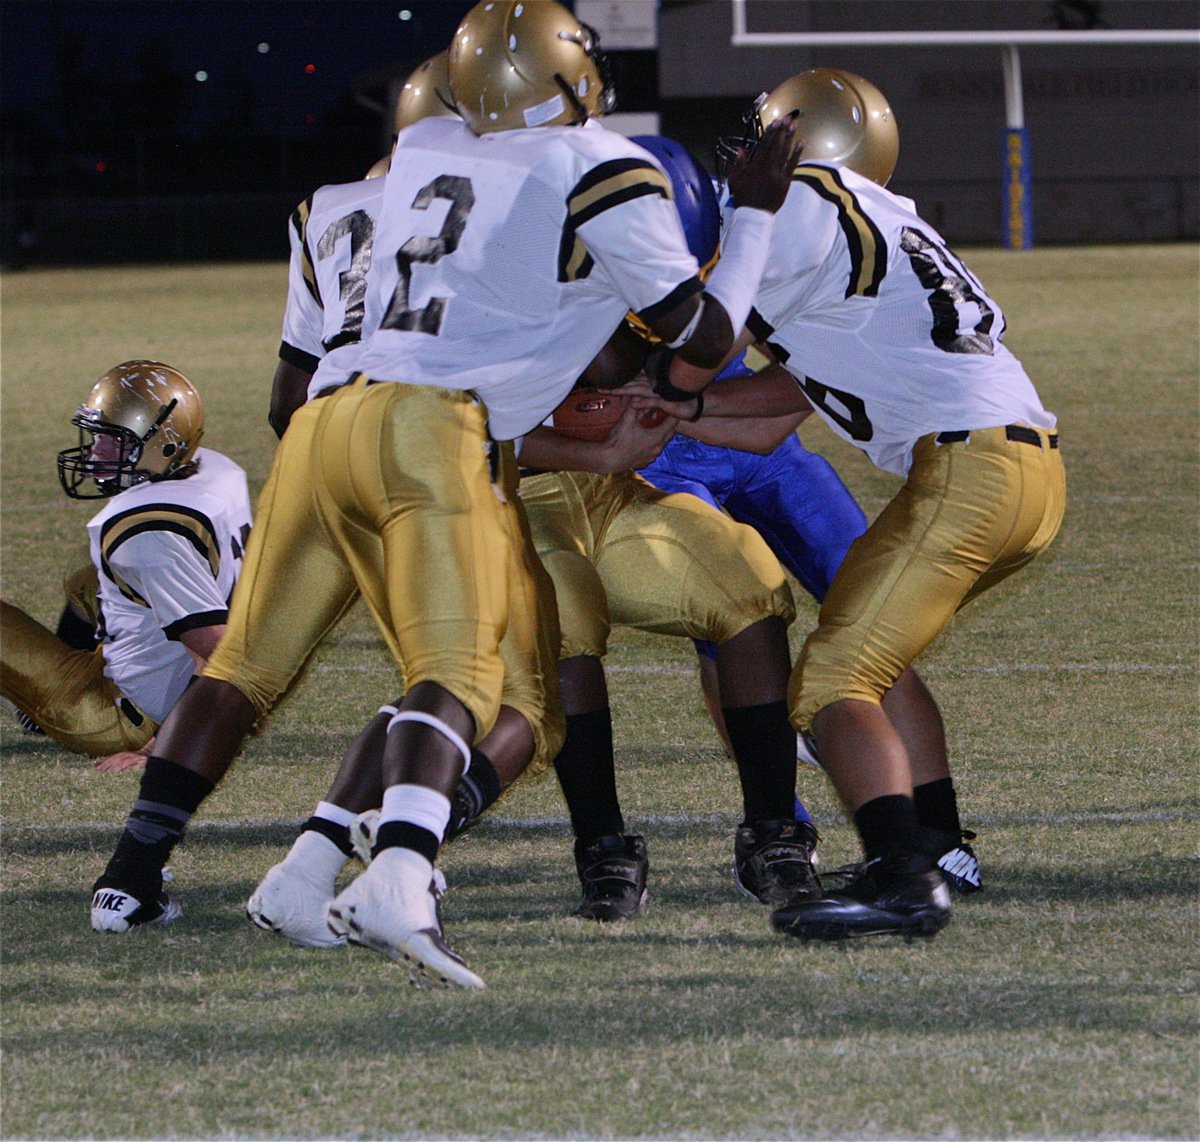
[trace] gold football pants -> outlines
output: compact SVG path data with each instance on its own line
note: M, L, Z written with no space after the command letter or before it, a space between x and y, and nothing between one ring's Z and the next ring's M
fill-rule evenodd
M521 498L527 510L537 552L553 580L558 602L563 657L605 655L611 624L629 625L646 631L724 643L758 620L774 614L790 623L795 614L792 594L781 566L755 530L735 522L695 496L663 493L633 473L606 475L578 472L530 474L521 480Z
M524 715L534 730L539 755L554 754L562 732L554 671L537 657L551 639L537 631L536 587L514 542L521 529L514 507L496 492L489 468L485 409L467 392L395 383L368 384L361 379L298 410L278 447L270 475L256 507L254 526L231 604L226 635L203 672L241 689L262 716L287 689L321 640L361 592L410 688L425 680L442 685L471 711L479 738L491 728L502 699ZM507 663L499 646L507 635Z
M121 751L141 749L158 727L124 699L118 688L104 673L104 660L101 650L87 651L73 649L18 607L0 601L0 693L39 724L48 737L72 751L98 758Z
M100 622L98 573L85 549L82 562L77 565L64 576L64 591L66 602L78 616L83 618L95 629L99 628Z
M789 682L791 720L798 730L808 729L816 713L836 700L850 698L878 703L903 671L937 638L960 607L1031 561L1055 539L1063 519L1067 484L1056 434L1021 426L972 431L966 440L940 444L932 433L918 441L907 481L864 534L851 547L820 610L817 627L808 638Z

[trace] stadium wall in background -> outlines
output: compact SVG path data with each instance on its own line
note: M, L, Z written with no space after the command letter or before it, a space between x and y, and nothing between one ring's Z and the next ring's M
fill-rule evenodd
M110 124L92 121L87 132L44 130L45 118L4 115L0 155L0 264L11 269L22 265L287 258L286 219L297 203L323 182L354 180L386 149L387 102L423 53L384 70L347 75L345 98L303 133L287 135L241 129ZM578 0L576 7L608 33L622 110L636 134L657 118L661 132L682 140L708 165L716 135L734 131L755 94L810 66L841 66L869 77L887 94L901 125L901 156L891 188L916 200L921 211L952 243L999 245L1004 235L1003 159L1006 145L1003 65L1000 47L733 47L730 0ZM1020 49L1037 244L1196 240L1200 235L1200 51L1194 44L1111 46L1027 46ZM902 29L1195 28L1200 6L1192 0L873 0L748 0L747 21L754 30L832 32ZM315 0L308 7L336 20L338 4ZM435 12L442 21L454 4L444 3ZM16 55L6 35L6 59Z

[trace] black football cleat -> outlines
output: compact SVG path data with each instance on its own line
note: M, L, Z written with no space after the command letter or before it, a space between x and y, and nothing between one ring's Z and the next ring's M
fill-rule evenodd
M575 843L575 861L583 892L581 902L572 914L577 917L602 922L611 922L636 918L647 897L648 853L642 836L614 834L601 837L585 846L577 839Z
M778 931L801 939L834 941L873 935L899 935L909 939L918 936L931 937L942 929L950 919L950 894L941 873L935 869L912 872L906 861L876 859L865 864L839 890L812 901L777 909L772 914L772 925Z
M780 908L820 898L821 889L813 868L813 851L819 839L816 829L808 823L789 819L748 823L739 826L735 837L735 883L741 892L769 906Z

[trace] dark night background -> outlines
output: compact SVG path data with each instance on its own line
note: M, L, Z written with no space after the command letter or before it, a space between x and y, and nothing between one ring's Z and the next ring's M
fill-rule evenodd
M8 206L0 233L0 257L9 265L25 256L48 260L214 256L287 256L280 214L321 184L356 179L388 148L388 88L446 45L471 0L5 0L0 5L0 199ZM88 207L96 225L73 236L70 249L38 223L38 201L48 199L137 199L147 219L139 234L119 252L104 236L104 209ZM152 200L204 196L194 209L220 208L211 195L260 194L230 214L215 237L193 227L197 249L181 231L178 214ZM652 105L656 92L653 53L633 52L615 60L625 107Z
M3 127L2 198L9 201L46 196L96 198L191 196L249 191L298 199L323 182L357 179L386 148L385 107L389 78L402 75L445 46L468 3L405 4L399 0L134 0L6 0L0 7L0 114Z

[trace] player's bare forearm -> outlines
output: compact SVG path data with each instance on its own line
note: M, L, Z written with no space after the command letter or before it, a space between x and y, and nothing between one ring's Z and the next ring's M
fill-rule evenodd
M791 435L808 414L806 410L781 417L711 417L705 415L695 423L680 423L680 433L711 445L764 455L770 454Z
M811 412L811 406L793 376L780 365L770 365L759 373L725 380L705 390L703 412L697 423L714 418L778 418L798 415L797 424ZM668 401L655 394L649 385L635 381L625 388L634 398L634 406L638 408L658 408L688 423L696 412L696 401Z
M195 663L195 673L200 673L215 650L226 629L226 625L222 623L185 631L179 637L179 641L191 655Z
M756 374L728 379L713 387L706 393L705 415L717 417L745 417L768 418L782 417L800 413L802 419L813 410L796 380L786 369L778 365L771 365Z

